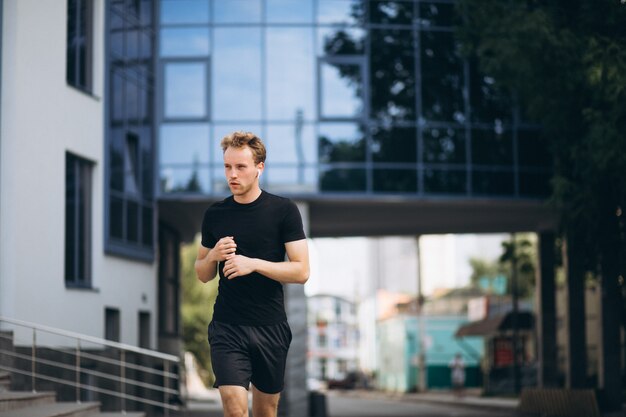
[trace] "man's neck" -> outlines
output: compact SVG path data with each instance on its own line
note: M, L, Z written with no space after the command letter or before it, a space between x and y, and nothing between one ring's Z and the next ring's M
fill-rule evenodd
M254 202L261 195L262 191L259 187L257 187L252 189L246 193L241 195L235 195L233 196L235 201L240 204L248 204Z

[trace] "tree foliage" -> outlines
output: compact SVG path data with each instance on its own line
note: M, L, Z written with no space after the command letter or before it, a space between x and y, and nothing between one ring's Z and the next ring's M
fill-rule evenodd
M201 376L205 383L210 387L214 381L210 358L210 349L207 339L207 329L213 315L213 307L217 296L218 280L216 279L204 284L197 279L194 265L198 250L199 241L197 239L192 243L181 247L181 266L182 320L184 349L194 354L199 364L205 371Z

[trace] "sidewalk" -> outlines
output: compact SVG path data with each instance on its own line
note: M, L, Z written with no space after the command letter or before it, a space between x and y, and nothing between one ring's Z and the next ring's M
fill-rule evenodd
M327 391L327 395L335 395L352 396L362 398L386 399L395 401L436 403L448 405L457 405L460 407L472 407L484 409L489 409L505 411L515 411L519 404L519 398L491 397L483 397L480 390L467 389L462 397L455 396L453 392L446 390L433 390L421 393L391 393L382 391L366 390L331 391Z

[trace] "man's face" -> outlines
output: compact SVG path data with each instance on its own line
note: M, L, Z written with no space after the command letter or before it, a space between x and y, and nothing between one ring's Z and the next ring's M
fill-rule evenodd
M258 170L263 170L263 163L255 164L254 161L252 151L249 147L244 146L239 148L229 147L224 153L224 162L225 176L228 182L229 187L233 195L238 196L247 194L249 191L258 187Z

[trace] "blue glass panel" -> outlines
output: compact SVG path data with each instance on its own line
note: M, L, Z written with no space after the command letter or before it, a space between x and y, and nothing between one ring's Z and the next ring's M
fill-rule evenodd
M365 45L366 31L360 28L332 27L322 27L317 29L317 52L319 56L358 55L363 54Z
M491 165L512 165L513 161L513 146L511 132L507 131L503 131L496 129L472 129L472 161L474 164Z
M337 168L329 167L325 167L321 169L319 183L320 191L329 192L361 192L366 191L366 169Z
M433 163L465 163L466 159L465 138L465 132L461 129L455 129L451 127L443 128L430 128L424 129L423 138L423 158L424 162Z
M364 20L364 15L365 15L363 6L364 2L357 0L318 0L317 19L318 23L325 24L347 24L351 25L356 24L362 24Z
M393 127L389 128L377 128L372 131L372 136L371 149L374 162L402 162L409 163L417 161L417 139L416 128L412 127Z
M373 190L376 192L388 192L413 193L417 192L417 171L414 169L375 169L373 172Z
M296 120L300 118L307 120L315 120L315 107L314 103L315 91L315 64L313 50L312 30L296 28L268 28L266 40L267 61L267 86L266 101L267 115L270 120Z
M486 123L510 123L512 120L512 102L509 96L496 86L496 81L493 77L483 74L479 69L476 59L470 59L470 95L471 117L472 121Z
M208 23L209 19L209 0L161 0L161 24L197 23Z
M313 19L313 0L266 0L266 21L269 23L311 23Z
M266 168L263 178L266 183L266 188L271 192L280 194L287 193L308 193L317 191L317 169L310 167L281 167L272 166Z
M261 30L257 28L216 28L214 32L215 39L212 77L214 118L218 120L261 120Z
M411 25L414 13L413 6L413 2L399 1L376 0L368 2L370 5L369 14L370 22L380 24Z
M353 118L361 116L363 108L363 102L361 95L363 90L362 83L362 66L355 64L340 64L338 63L320 62L321 80L320 92L321 110L321 117L330 118Z
M165 193L175 193L179 192L192 193L205 193L210 191L208 168L199 165L189 165L184 167L174 166L176 167L162 166L160 172L160 177L161 191Z
M521 196L538 197L548 197L551 193L551 186L550 181L552 177L552 173L550 171L536 170L528 170L520 169L519 178L519 191Z
M214 20L215 23L256 23L261 21L261 0L213 0Z
M366 141L362 131L358 124L352 123L324 123L319 125L319 135L318 152L320 162L361 162L365 161L365 145Z
M517 147L519 156L518 159L519 166L538 167L551 167L553 164L551 152L548 148L549 144L547 138L538 130L519 130L517 138Z
M160 55L166 57L208 56L209 52L209 32L208 28L163 28L161 32Z
M207 85L206 78L206 64L202 63L168 63L165 67L165 103L165 118L190 117L207 117L206 89Z
M475 169L472 173L472 190L474 195L488 195L501 196L506 195L511 197L514 193L514 177L512 172L507 170L491 170Z
M425 27L430 27L434 26L443 27L450 27L459 23L459 19L455 11L455 5L452 3L440 3L420 2L420 24Z
M467 174L465 168L459 169L440 169L427 167L424 172L424 192L428 194L465 194L467 186Z
M160 164L191 164L195 162L205 164L209 162L209 126L206 124L166 124L161 126L159 157Z
M317 143L312 125L293 125L270 125L267 129L267 137L265 142L267 149L267 163L269 167L279 163L290 163L302 166L306 163L317 163Z

